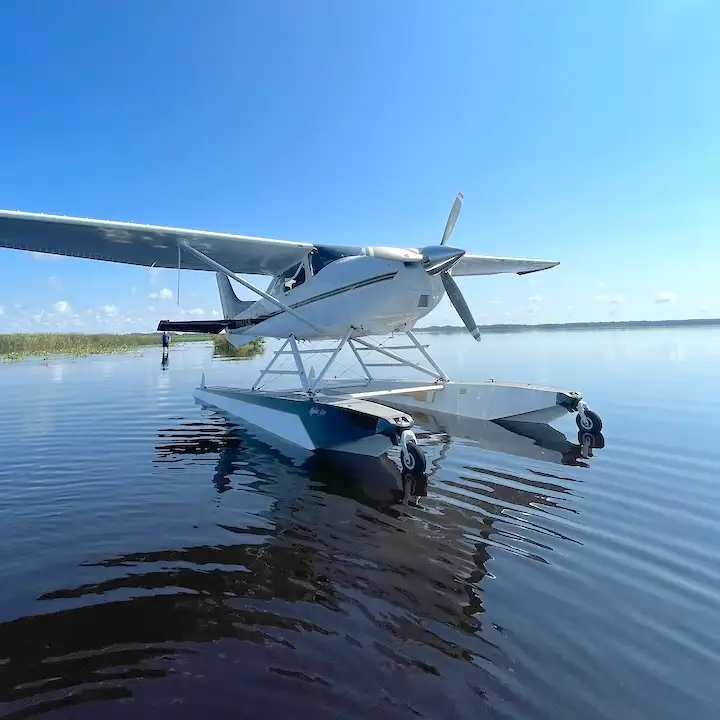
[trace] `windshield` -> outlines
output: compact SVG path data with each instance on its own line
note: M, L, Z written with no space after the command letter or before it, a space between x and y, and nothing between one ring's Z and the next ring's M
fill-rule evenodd
M317 248L310 256L311 267L313 276L316 274L327 265L338 259L346 256L346 253L336 249L326 248Z

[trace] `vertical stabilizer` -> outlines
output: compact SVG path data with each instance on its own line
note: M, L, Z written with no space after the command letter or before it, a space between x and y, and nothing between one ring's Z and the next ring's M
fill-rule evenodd
M216 271L216 276L224 320L236 317L252 303L245 301L240 301L236 295L228 277L222 273Z

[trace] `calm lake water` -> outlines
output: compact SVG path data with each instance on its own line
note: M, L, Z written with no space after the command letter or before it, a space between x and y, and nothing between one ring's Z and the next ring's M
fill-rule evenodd
M19 719L45 713L64 718L217 717L354 718L707 719L720 717L720 480L716 456L720 425L720 331L713 329L650 330L487 335L479 346L467 336L425 336L441 364L456 378L528 380L580 389L604 421L605 446L585 461L576 454L577 433L572 416L554 425L564 434L534 442L510 432L474 441L435 432L420 436L429 460L427 496L408 502L395 457L362 466L286 453L194 404L191 393L204 369L210 384L251 383L262 361L214 361L208 344L175 345L166 368L161 367L160 347L126 355L0 364L0 571L0 716Z

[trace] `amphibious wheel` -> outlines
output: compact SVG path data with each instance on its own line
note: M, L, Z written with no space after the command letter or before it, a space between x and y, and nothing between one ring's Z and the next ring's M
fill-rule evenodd
M403 468L407 471L414 474L421 474L425 472L426 468L426 458L424 453L420 447L413 441L409 439L401 451L401 460Z
M594 433L582 430L578 431L578 443L581 445L585 445L590 448L601 449L605 447L605 441L603 435L600 433Z
M592 433L599 433L602 428L602 421L599 415L587 409L579 409L576 418L576 424L581 431Z

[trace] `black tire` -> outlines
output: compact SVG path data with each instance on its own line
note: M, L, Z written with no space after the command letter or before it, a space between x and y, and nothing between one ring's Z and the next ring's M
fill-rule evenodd
M424 473L426 469L426 458L424 453L416 443L412 441L406 443L407 452L401 451L401 462L403 467L406 471L416 475Z
M582 416L578 413L576 416L576 424L581 431L596 434L600 432L602 428L602 420L597 414L589 410L585 410L585 417L589 422L589 426L584 426L582 422Z
M578 442L581 446L587 441L588 446L595 449L602 449L605 445L604 436L600 433L593 433L582 430L578 434Z

